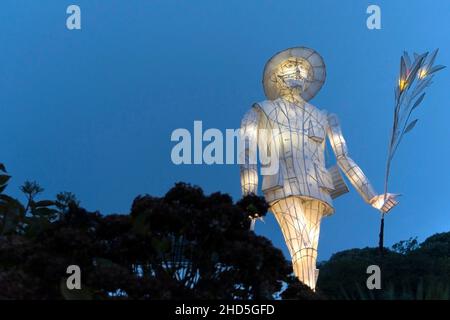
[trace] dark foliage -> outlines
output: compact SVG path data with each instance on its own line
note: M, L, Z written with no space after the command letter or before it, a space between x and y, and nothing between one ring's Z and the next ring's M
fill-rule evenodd
M260 298L271 298L273 294L281 289L282 282L290 271L280 250L273 248L270 241L249 231L249 220L244 210L239 206L234 204L228 195L217 193L205 196L200 188L181 183L179 183L162 198L156 198L148 196L138 197L133 204L131 214L133 224L140 234L150 238L154 256L148 266L151 270L168 274L172 278L177 278L184 288L188 288L189 298L233 298L237 299Z
M292 274L287 281L288 285L286 289L281 294L281 298L284 300L323 300L326 298L319 293L313 292L310 288L301 282L295 277Z
M276 296L285 299L450 299L450 233L436 234L420 244L413 238L394 245L392 250L386 249L382 261L376 248L354 249L337 253L321 265L317 294L292 276L291 269L279 249L274 248L269 240L249 231L250 222L249 215L254 218L252 212L264 217L268 209L263 198L251 195L234 204L229 195L217 193L206 196L199 187L178 183L162 197L140 196L135 199L129 215L103 215L83 209L74 195L67 192L58 194L55 201L36 199L43 190L36 182L27 182L21 188L26 198L25 204L3 193L10 178L4 166L0 164L0 299L271 299ZM373 264L380 265L382 270L382 290L367 290L367 267ZM77 265L81 268L82 290L68 290L65 285L68 265Z
M330 260L321 265L318 286L320 292L329 298L342 299L450 299L450 232L433 235L419 245L415 238L400 242L394 245L392 250L385 248L382 260L377 249L371 248L346 250L333 255ZM382 290L368 290L366 285L367 275L366 270L369 265L379 265L381 268Z
M56 201L37 201L36 197L43 190L37 183L31 182L21 187L28 203L24 206L18 201L3 195L0 210L1 231L0 240L0 299L180 299L184 298L201 299L271 299L281 290L291 271L280 250L273 247L270 241L249 231L250 222L247 213L240 205L236 205L228 195L219 193L204 195L200 188L181 183L175 185L164 197L140 196L135 199L129 215L102 215L97 212L89 212L81 208L74 195L66 192L58 195ZM82 290L68 290L65 285L66 270L69 265L77 265L81 268Z
M238 206L251 217L253 218L264 217L267 213L269 206L265 200L264 197L255 195L256 194L249 194L244 197L239 201L237 203Z

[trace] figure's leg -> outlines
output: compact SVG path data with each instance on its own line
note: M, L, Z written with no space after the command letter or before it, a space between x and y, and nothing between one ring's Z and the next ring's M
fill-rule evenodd
M298 197L289 197L275 203L271 208L280 226L291 256L294 273L299 280L315 291L318 270L316 269L317 251L320 229L320 224L324 206L320 201L310 200L304 200Z

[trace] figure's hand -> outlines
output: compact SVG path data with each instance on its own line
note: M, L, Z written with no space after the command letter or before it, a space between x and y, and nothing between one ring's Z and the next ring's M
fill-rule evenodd
M396 194L386 193L386 195L384 194L378 195L374 197L370 200L370 204L376 209L380 210L383 214L388 212L399 203L397 199L397 197L400 195Z

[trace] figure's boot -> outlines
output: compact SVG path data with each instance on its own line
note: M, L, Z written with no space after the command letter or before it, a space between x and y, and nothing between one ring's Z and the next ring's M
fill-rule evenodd
M318 269L316 269L317 251L313 248L306 248L297 252L292 258L292 263L295 276L303 283L308 286L314 291L316 285L318 274Z

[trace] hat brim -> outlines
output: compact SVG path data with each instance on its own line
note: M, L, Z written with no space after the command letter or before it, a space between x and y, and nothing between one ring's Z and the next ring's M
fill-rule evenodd
M273 75L277 70L280 64L290 58L301 58L307 61L311 65L313 77L309 82L309 86L304 90L300 94L305 101L312 99L318 92L324 84L326 77L326 68L323 59L315 50L304 47L294 47L282 51L276 54L266 63L263 74L263 86L266 97L270 100L276 100L280 95L279 90L276 84L276 80L274 79Z

